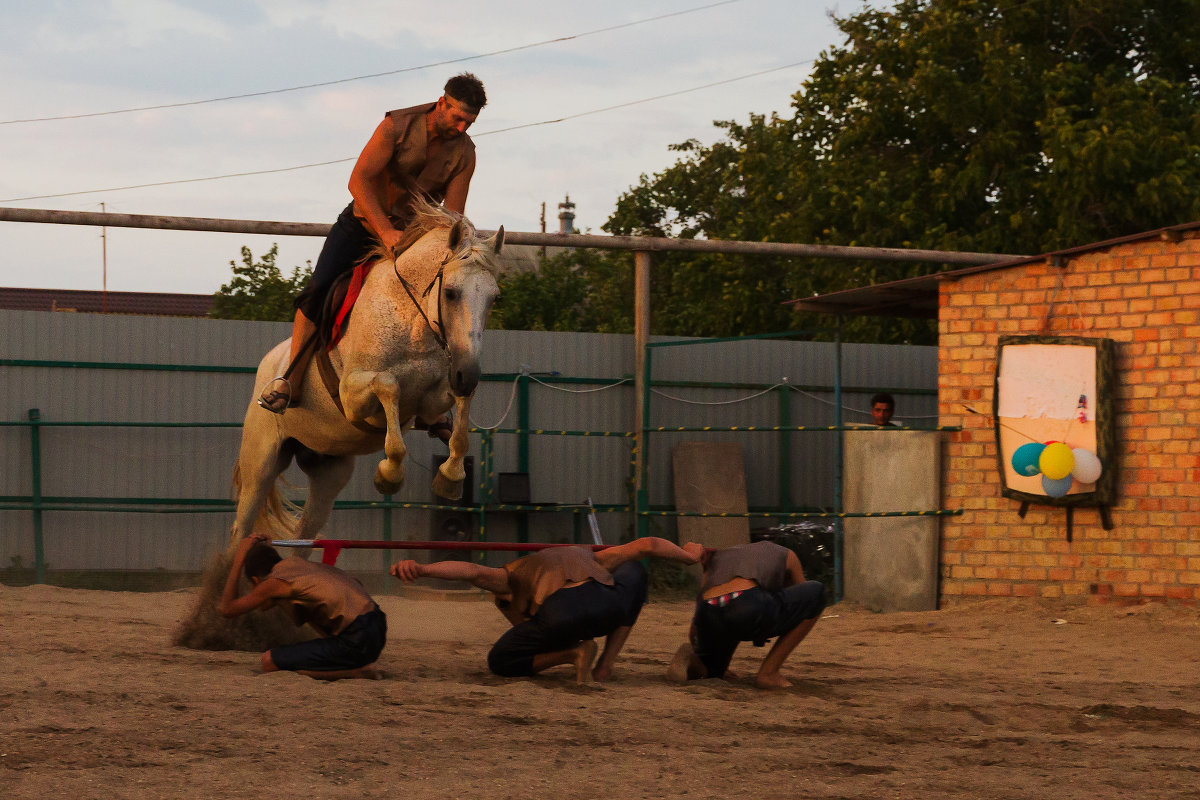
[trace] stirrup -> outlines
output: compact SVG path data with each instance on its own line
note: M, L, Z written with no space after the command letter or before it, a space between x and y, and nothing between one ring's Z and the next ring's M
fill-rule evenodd
M258 399L259 406L268 411L275 414L283 414L291 403L292 386L286 377L279 376L268 382L268 387L281 380L287 389L281 391L277 390L265 391Z

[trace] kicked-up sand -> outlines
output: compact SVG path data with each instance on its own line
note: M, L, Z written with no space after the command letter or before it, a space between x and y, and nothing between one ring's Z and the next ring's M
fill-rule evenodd
M1072 606L1029 600L990 600L933 612L878 615L844 604L831 607L785 667L792 689L760 692L749 681L763 651L743 644L732 665L747 678L735 684L711 679L680 686L664 680L665 667L687 630L688 602L653 602L646 607L610 684L576 686L566 666L535 679L500 679L487 672L484 656L507 623L488 602L378 597L389 619L389 642L378 665L390 675L385 680L324 683L288 673L256 674L257 653L190 649L170 643L180 623L191 615L199 591L136 593L0 586L0 796L9 800L64 798L474 798L526 800L541 798L921 798L1200 798L1200 623L1196 608Z

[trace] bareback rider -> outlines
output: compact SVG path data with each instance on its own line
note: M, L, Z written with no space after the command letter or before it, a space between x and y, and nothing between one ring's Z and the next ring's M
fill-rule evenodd
M309 361L316 346L314 334L327 293L336 279L366 258L378 241L394 254L412 214L412 200L424 198L462 215L476 161L474 143L466 133L487 101L482 82L470 72L451 77L437 102L387 112L357 159L348 184L353 200L342 212L328 234L308 286L297 299L287 372L268 383L258 401L262 408L281 415L297 395Z

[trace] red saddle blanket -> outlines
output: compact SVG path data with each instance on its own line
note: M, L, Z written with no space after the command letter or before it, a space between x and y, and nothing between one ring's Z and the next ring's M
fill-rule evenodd
M345 331L345 327L355 302L360 294L366 278L375 262L367 261L355 267L347 284L345 294L339 305L331 326L329 340L327 347L329 349L336 345Z

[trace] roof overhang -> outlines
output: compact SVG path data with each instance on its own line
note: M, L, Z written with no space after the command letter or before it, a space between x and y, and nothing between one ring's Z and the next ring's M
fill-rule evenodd
M1105 249L1120 244L1154 239L1177 240L1186 232L1200 229L1200 220L1034 256L1019 256L989 264L973 266L793 300L784 303L798 310L837 315L883 316L925 319L938 319L939 286L942 282L957 280L968 275L1044 261L1062 263L1074 256Z

